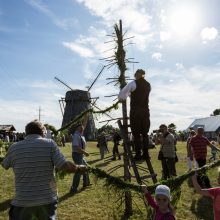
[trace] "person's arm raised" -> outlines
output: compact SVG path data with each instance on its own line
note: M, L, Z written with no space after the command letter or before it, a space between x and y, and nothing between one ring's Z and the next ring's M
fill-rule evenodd
M87 124L87 123L89 119L89 112L87 112L84 117L82 123L82 124L84 127L85 129Z
M201 188L197 181L197 179L196 174L192 176L192 182L195 189L197 193L198 193L204 196L209 196L210 197L211 196L208 191L209 190L203 189Z

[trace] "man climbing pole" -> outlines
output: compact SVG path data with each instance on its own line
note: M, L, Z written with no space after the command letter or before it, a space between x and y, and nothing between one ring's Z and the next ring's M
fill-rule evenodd
M147 159L149 158L148 147L148 134L150 126L150 121L149 104L148 106L149 100L149 94L151 90L151 86L149 82L144 79L145 74L145 70L139 69L135 72L134 78L135 76L135 80L134 80L125 86L120 92L118 96L119 100L125 100L130 94L130 123L132 134L134 138L135 150L135 155L134 159L136 160ZM141 157L141 148L143 153Z

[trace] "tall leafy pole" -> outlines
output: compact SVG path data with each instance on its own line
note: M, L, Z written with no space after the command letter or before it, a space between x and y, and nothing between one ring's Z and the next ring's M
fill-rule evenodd
M120 19L119 23L119 27L116 23L114 27L116 36L117 49L115 53L116 62L118 66L120 73L119 79L120 85L120 89L121 89L126 85L126 81L125 74L126 68L125 57L126 53L124 49L123 42L123 37L122 22ZM127 111L127 103L125 99L122 103L123 124L124 136L124 164L124 180L130 182L131 180L131 176L129 170L129 166L128 147L128 132ZM132 201L131 192L126 190L125 195L125 217L128 217L132 215Z
M105 66L110 68L112 66L117 65L119 70L119 75L115 78L107 78L113 81L107 83L115 83L115 85L119 85L122 90L126 85L126 81L127 77L125 75L126 67L126 63L137 63L131 60L134 58L126 58L126 53L124 49L125 45L124 44L125 41L133 37L128 38L124 38L125 33L123 33L122 26L122 22L120 19L119 25L115 24L114 29L114 33L110 36L112 36L116 45L114 49L114 55L103 59L109 63ZM120 129L123 140L124 148L124 181L131 182L131 175L128 168L132 167L136 180L139 184L142 184L142 180L139 174L139 172L131 151L128 135L128 125L127 108L127 104L126 100L122 101L122 105L123 125L119 119L118 121L118 125ZM125 213L124 217L127 218L132 215L132 197L130 191L125 191ZM150 159L147 159L146 162L151 175L151 177L154 183L157 181L153 169ZM110 120L115 120L114 118ZM109 41L109 43L113 41Z

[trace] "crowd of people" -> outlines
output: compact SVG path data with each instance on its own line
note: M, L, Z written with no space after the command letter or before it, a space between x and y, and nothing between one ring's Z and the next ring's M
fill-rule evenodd
M17 133L13 132L3 132L5 133L0 133L0 140L2 140L2 141L7 143L12 142L17 142L23 140L24 140L25 136L25 133L23 132L15 132Z
M72 158L73 162L67 161L56 143L52 138L52 134L47 132L45 127L41 122L36 120L27 124L25 128L25 139L15 142L9 149L2 163L3 168L7 169L12 168L15 176L15 196L12 201L9 216L9 220L28 220L34 218L40 220L55 219L58 200L54 172L54 168L70 173L74 173L70 191L72 195L76 194L79 190L81 175L83 178L83 188L87 187L91 185L86 158L89 154L86 148L86 141L83 133L88 121L88 115L86 115L83 121L75 126L74 132L71 134L72 142ZM130 125L131 129L130 144L134 153L134 157L135 161L148 160L153 160L149 154L149 150L152 146L159 145L160 147L158 158L161 162L162 176L163 180L177 176L176 165L178 161L176 143L177 145L177 138L173 129L168 128L167 124L161 124L154 135L148 135L150 124L150 115L148 103L151 84L144 79L145 71L138 68L135 74L135 80L130 83L122 89L119 95L119 100L123 101L130 95L131 99L130 106ZM210 147L212 151L212 156L209 160L215 160L217 151L220 151L215 142L210 142L204 135L204 129L200 126L196 131L190 130L186 144L188 171L192 171L194 162L194 167L199 168L206 165L207 151L207 147ZM175 211L171 204L171 193L169 187L165 185L157 185L155 192L155 198L152 197L148 190L146 185L142 185L142 189L147 201L155 210L155 220L160 220L164 219L171 220L175 220ZM220 188L211 188L211 184L208 176L195 173L192 179L195 190L202 195L211 197L214 202L214 212L215 220L220 220L220 215L219 203L220 199ZM97 146L100 152L100 160L104 159L106 153L109 153L107 135L103 132L97 135ZM110 134L113 142L112 160L121 160L121 155L118 147L122 138L116 129ZM220 133L216 142L220 143ZM5 141L9 141L9 137L3 137ZM220 183L220 172L219 170L218 182ZM66 140L62 140L64 147Z

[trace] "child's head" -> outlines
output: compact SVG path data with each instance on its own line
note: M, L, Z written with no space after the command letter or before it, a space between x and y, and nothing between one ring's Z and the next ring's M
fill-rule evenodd
M156 188L155 192L155 196L157 203L159 207L159 208L164 209L168 207L171 200L170 189L165 185L158 185Z

